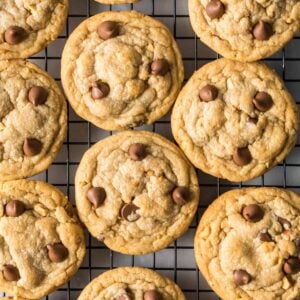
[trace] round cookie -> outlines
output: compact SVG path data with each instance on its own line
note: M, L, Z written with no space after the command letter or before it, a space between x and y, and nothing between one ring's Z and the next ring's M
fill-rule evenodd
M66 20L68 12L68 0L46 0L42 1L38 0L20 0L16 1L8 0L0 0L0 18L1 22L0 33L0 59L23 58L27 58L37 53L46 47L50 42L54 41L62 30Z
M67 125L67 111L66 102L62 93L56 83L49 75L34 64L21 60L13 60L9 61L0 61L0 97L1 101L0 108L0 180L8 180L29 177L47 169L54 159L62 144L66 133Z
M91 299L96 300L122 300L139 299L154 300L158 299L163 300L184 300L186 299L180 288L172 281L166 277L159 274L149 269L138 267L122 267L108 271L102 274L92 281L82 292L78 299L79 300L87 300Z
M32 299L42 298L68 281L77 270L82 262L85 252L85 244L83 231L72 208L66 196L57 189L50 185L43 182L23 180L0 183L0 237L1 241L0 248L0 290L27 298Z
M120 130L130 128L144 124L151 124L166 114L174 102L182 84L184 74L181 56L175 41L168 29L157 20L134 11L125 11L121 12L105 12L88 19L79 25L71 35L67 42L62 55L62 81L65 92L73 108L78 115L99 127L108 130Z
M111 249L125 254L141 254L148 253L165 248L185 232L192 221L197 209L199 198L199 188L195 171L183 154L174 144L159 135L150 132L140 131L125 131L102 140L89 149L82 158L75 177L76 203L80 218L94 237L103 242Z
M242 63L224 59L220 59L202 67L193 75L179 95L173 110L171 124L174 137L189 159L194 165L205 172L217 177L223 178L233 181L246 181L261 175L281 161L286 157L296 142L299 122L297 109L294 101L275 72L262 63Z
M120 4L135 3L140 1L138 0L96 0L94 1L99 2L103 4Z
M299 0L272 1L263 1L251 0L247 1L225 0L189 0L189 11L192 27L201 40L215 51L227 58L242 61L255 61L272 55L286 44L299 31L300 21L300 5Z
M202 273L212 288L224 300L238 299L245 300L255 299L259 300L268 299L298 299L300 291L300 197L296 194L286 190L274 188L245 188L230 191L224 194L212 203L203 215L195 236L195 254L198 265Z

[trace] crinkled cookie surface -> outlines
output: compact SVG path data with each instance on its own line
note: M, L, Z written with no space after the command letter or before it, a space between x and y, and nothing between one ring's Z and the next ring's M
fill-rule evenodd
M175 104L172 115L172 129L175 139L193 164L202 170L214 176L234 181L245 181L261 175L286 157L296 142L299 122L297 108L294 101L275 72L262 63L244 63L221 59L204 66L193 75L181 92Z
M65 283L78 269L83 259L85 252L85 243L82 229L68 199L58 190L52 186L43 182L23 180L4 182L0 186L0 290L31 299L41 298Z
M99 127L108 130L119 130L152 123L167 113L174 101L181 87L183 79L183 66L180 53L174 39L167 28L157 20L134 11L124 12L105 12L92 17L80 24L71 35L64 49L62 60L62 80L65 92L75 112L85 119L90 121Z
M289 191L273 188L250 188L230 191L224 194L216 200L212 204L206 211L201 220L195 236L195 256L200 269L210 285L223 300L239 299L248 300L283 299L281 300L299 299L300 289L300 200L298 195Z
M110 248L116 251L129 254L139 254L152 252L166 247L185 232L192 221L199 201L199 189L196 174L193 168L182 153L175 145L159 135L150 132L140 131L127 131L102 140L89 149L83 157L77 171L75 181L76 203L80 218L93 236L102 241Z
M255 61L270 56L281 48L299 31L300 21L300 4L299 0L249 0L245 1L233 0L189 0L189 11L192 25L196 33L204 43L223 56L227 58L243 61Z
M185 297L179 287L171 280L149 269L137 267L123 267L105 272L91 282L83 291L77 300L105 300L138 299L136 300L145 299L177 300L185 300ZM159 295L160 298L153 298L153 295ZM148 293L148 298L144 295ZM152 297L149 296L150 292Z

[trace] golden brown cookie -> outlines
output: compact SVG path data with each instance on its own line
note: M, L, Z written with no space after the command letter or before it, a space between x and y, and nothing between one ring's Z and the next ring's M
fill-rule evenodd
M85 244L83 231L72 208L66 196L57 189L50 185L42 182L23 180L0 183L0 290L12 294L31 299L42 298L68 281L77 270L82 262L85 252Z
M212 203L203 215L195 236L195 255L200 270L214 291L224 300L240 299L244 300L287 299L299 299L300 291L300 197L296 194L286 190L274 188L245 188L227 192Z
M277 74L262 63L243 63L224 59L220 59L202 67L193 75L180 93L173 109L171 124L174 137L191 162L198 168L214 176L234 181L246 181L261 175L284 159L294 146L296 142L299 124L298 112L294 101Z
M138 267L123 267L105 272L92 281L82 292L78 299L79 300L121 300L134 299L157 300L157 299L164 300L185 300L186 298L178 286L172 281L166 277L159 274L149 269Z
M51 42L55 40L63 28L68 14L68 0L17 0L0 0L0 18L1 22L0 31L0 59L25 58L37 53L46 47Z
M67 111L66 102L60 89L50 75L32 63L21 60L13 60L7 61L0 61L0 174L0 181L23 178L32 176L47 169L54 159L62 144L66 133L67 125Z
M270 1L260 0L250 0L246 1L230 0L189 0L189 12L192 25L194 30L203 42L226 58L242 61L255 61L272 55L285 45L299 31L300 21L300 4L299 0Z
M174 144L157 134L143 131L125 131L102 140L93 146L84 154L77 171L75 179L76 201L79 217L94 237L103 242L110 248L116 251L127 254L141 254L148 253L165 248L185 232L192 221L198 205L199 197L199 189L195 171L183 154Z
M108 130L120 130L130 128L144 124L151 124L166 114L172 105L181 87L184 73L181 57L176 42L167 28L157 20L134 11L118 11L101 13L88 19L79 25L71 35L64 49L62 60L62 82L67 96L73 108L78 115L99 127Z

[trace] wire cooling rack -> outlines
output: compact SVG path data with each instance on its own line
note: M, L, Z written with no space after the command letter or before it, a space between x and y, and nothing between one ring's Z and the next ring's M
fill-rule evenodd
M218 298L209 287L198 270L194 260L193 245L194 234L200 217L208 204L220 194L228 190L245 186L275 186L287 188L300 192L300 145L299 140L296 147L285 161L263 176L249 182L233 183L215 178L198 171L201 194L200 205L194 221L186 234L166 249L149 255L135 256L122 255L111 251L86 233L87 253L84 261L79 270L69 283L50 295L46 299L57 300L76 299L84 287L95 277L109 269L121 266L143 266L153 269L177 282L184 292L188 300L213 300ZM142 0L137 4L109 6L99 4L92 0L70 0L70 10L66 26L60 37L45 50L32 58L30 60L48 71L60 85L60 62L62 50L66 40L75 27L85 19L99 12L109 10L126 10L135 9L158 19L168 26L176 39L181 51L184 60L186 80L201 66L217 58L217 54L202 44L195 35L189 23L188 8L188 0ZM61 150L53 165L47 171L33 178L46 181L62 189L74 205L74 175L83 153L95 142L114 133L101 130L79 118L69 106L68 134ZM297 36L282 50L265 61L280 74L299 106L300 96L300 36ZM154 124L137 128L157 132L173 140L170 127L170 116L168 115Z

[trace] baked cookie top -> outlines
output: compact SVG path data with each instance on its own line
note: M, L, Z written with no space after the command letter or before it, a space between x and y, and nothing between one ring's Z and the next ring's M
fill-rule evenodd
M68 11L68 0L20 0L16 1L8 0L0 0L0 18L1 22L0 31L0 59L22 58L26 58L40 51L57 38L63 27L67 17Z
M62 59L62 82L67 96L73 108L81 117L106 130L119 130L152 123L167 113L174 101L181 87L183 79L183 66L180 53L174 39L168 29L157 20L134 11L104 12L86 20L77 27L68 40L64 49Z
M157 299L164 300L185 300L185 296L177 285L172 281L166 277L159 274L149 269L138 267L122 267L108 271L102 274L91 282L83 291L77 300L129 300L134 299L157 300Z
M275 188L244 188L225 193L211 204L204 214L201 220L195 236L195 256L200 269L210 285L223 300L240 299L255 299L259 300L268 299L298 299L300 291L300 197L292 192Z
M85 252L85 244L83 231L66 196L52 186L43 182L23 180L0 183L0 269L0 290L31 299L41 298L65 283L78 269L83 259Z
M190 79L179 95L173 110L171 126L175 139L193 164L205 172L215 176L233 181L245 181L261 175L285 158L296 142L299 122L297 109L293 99L276 73L262 63L242 63L224 59L220 59L202 67Z
M126 254L140 254L152 252L165 248L185 232L192 221L197 208L199 197L199 189L195 171L183 154L175 145L166 139L152 132L136 131L125 131L102 140L89 149L82 158L75 177L76 203L80 218L94 237L103 242L111 249Z
M246 1L230 0L189 0L189 12L192 25L194 30L203 42L224 57L241 61L255 61L270 56L284 46L295 34L299 30L300 22L300 4L299 0L285 0L281 1L269 0L250 0Z
M23 178L32 176L46 169L50 165L60 148L66 134L67 120L67 113L66 102L60 90L55 82L49 75L34 64L20 60L12 60L10 61L0 61L0 168L0 180L7 180Z

